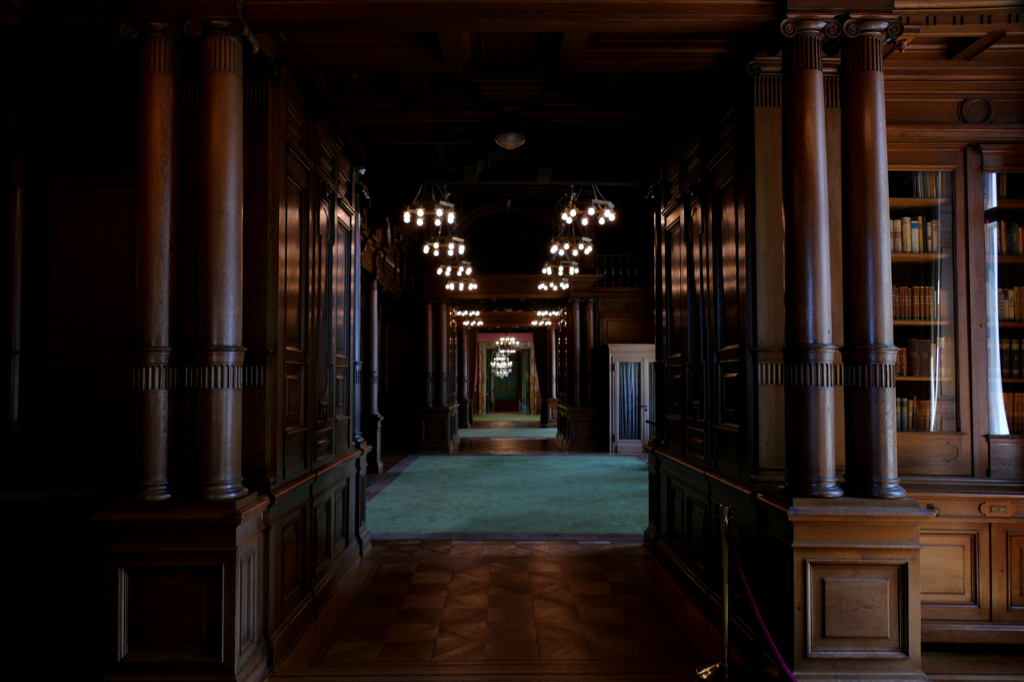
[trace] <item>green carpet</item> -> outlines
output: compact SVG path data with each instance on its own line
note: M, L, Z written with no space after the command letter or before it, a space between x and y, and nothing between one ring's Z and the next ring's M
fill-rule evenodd
M497 413L490 413L488 414L474 414L472 418L474 422L478 421L483 422L489 422L493 421L502 422L540 422L540 414Z
M557 428L544 428L535 427L531 428L460 428L458 434L462 438L555 438L557 434Z
M625 456L420 456L391 483L370 500L367 506L367 525L371 533L402 534L476 533L541 533L642 534L648 523L648 468L639 458Z

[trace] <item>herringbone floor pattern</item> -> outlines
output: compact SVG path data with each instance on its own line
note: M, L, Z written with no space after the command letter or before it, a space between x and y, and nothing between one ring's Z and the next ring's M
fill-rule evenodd
M328 629L322 618L273 677L294 679L451 680L531 679L614 680L693 679L693 670L708 659L645 577L640 543L598 542L419 542L379 542L342 589Z

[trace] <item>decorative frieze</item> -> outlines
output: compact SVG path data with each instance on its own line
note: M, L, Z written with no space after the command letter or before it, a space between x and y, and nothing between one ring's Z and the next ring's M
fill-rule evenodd
M229 364L217 364L215 365L194 366L184 367L184 383L186 388L211 390L232 389L240 389L244 387L244 380L245 374L243 365Z
M175 366L165 365L140 365L132 368L132 388L137 391L156 390L170 390L176 387L177 372Z

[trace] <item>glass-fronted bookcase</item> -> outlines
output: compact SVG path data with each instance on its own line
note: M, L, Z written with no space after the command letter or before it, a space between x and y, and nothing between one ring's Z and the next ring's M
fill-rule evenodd
M896 380L896 426L900 476L906 478L936 475L968 476L972 474L970 392L966 326L967 307L964 187L961 157L932 153L925 155L890 152L889 194L892 282L893 338L898 350Z
M971 219L972 243L981 242L979 257L972 259L972 283L981 283L984 293L972 297L972 306L978 309L974 316L977 326L983 326L986 363L975 366L975 372L984 376L984 394L975 398L981 423L977 425L988 441L977 442L987 456L987 475L991 478L1024 479L1024 153L1013 147L981 147L981 166L973 179L978 186L972 198L978 207Z

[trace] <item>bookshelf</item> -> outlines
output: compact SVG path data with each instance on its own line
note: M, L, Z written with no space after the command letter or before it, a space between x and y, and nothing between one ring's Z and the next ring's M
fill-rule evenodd
M957 390L954 285L954 257L953 174L948 171L914 170L889 170L890 197L893 328L894 343L898 348L896 387L898 441L914 433L954 433L959 432Z
M982 177L982 203L984 218L985 270L985 302L988 354L989 417L988 432L990 436L1019 436L1024 434L1024 173L1004 172L983 172Z

